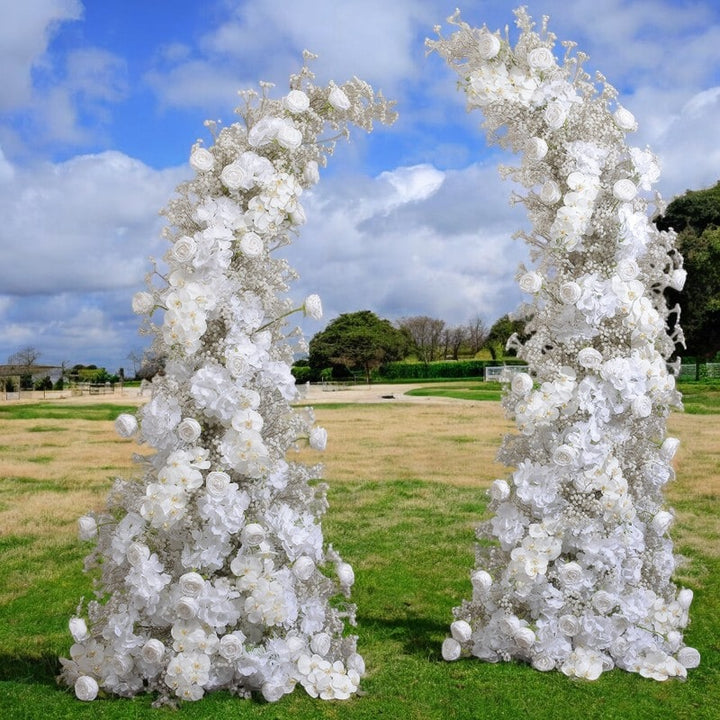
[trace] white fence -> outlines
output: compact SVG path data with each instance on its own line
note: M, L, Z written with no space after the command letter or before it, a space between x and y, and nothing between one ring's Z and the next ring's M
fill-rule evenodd
M503 366L486 366L484 369L484 381L508 382L514 374L522 372L527 372L529 366L523 365L507 365Z
M702 363L700 366L700 376L710 378L720 378L720 363ZM695 364L687 363L683 363L680 367L679 379L686 379L695 380L697 369Z

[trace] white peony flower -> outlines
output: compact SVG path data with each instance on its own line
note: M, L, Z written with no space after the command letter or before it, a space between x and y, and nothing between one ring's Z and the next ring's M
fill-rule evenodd
M457 620L451 624L451 635L457 642L462 643L469 641L472 635L472 629L469 623L464 620Z
M311 294L306 297L303 306L303 311L306 316L316 320L320 320L323 314L321 298L316 294Z
M555 130L561 128L564 124L567 118L568 113L567 108L563 103L552 101L546 107L543 116L548 127Z
M91 515L83 515L78 520L78 536L81 541L86 541L91 540L97 536L98 529L96 520Z
M653 405L651 398L646 395L640 395L632 400L631 406L632 414L637 418L645 418L651 416Z
M92 701L96 699L99 691L99 687L97 682L92 676L82 675L76 680L74 687L76 697L82 701Z
M300 90L291 90L283 100L284 107L290 112L294 114L301 113L308 109L310 104L310 101L306 93Z
M159 664L163 659L165 652L165 645L159 640L151 637L143 646L141 650L141 657L147 664L155 665Z
M479 32L477 50L480 57L484 60L489 60L497 56L501 47L501 43L498 36L485 30Z
M199 573L195 572L189 572L182 575L179 579L179 587L182 594L187 597L196 598L201 594L205 586L205 581Z
M597 369L601 367L603 360L602 354L594 348L587 347L580 350L578 354L578 363L583 367L587 369Z
M517 645L524 650L529 650L534 644L536 640L536 636L530 627L521 627L514 633L513 638Z
M316 450L322 451L326 449L328 435L326 429L321 427L315 427L310 430L309 441L310 447Z
M278 144L282 147L289 150L296 150L302 143L302 134L290 121L279 126L276 137Z
M541 161L546 155L548 151L548 147L547 143L543 138L537 137L531 137L525 145L525 157L529 163L535 163Z
M512 392L525 397L534 387L534 382L531 376L527 373L523 372L514 373L510 384Z
M136 416L125 413L121 413L116 419L114 424L116 432L120 437L129 438L133 436L138 429L138 424Z
M578 452L576 448L570 445L562 444L555 448L552 458L554 463L562 467L566 467L575 464L578 458Z
M555 59L551 50L546 47L537 47L529 52L527 58L529 66L534 70L543 71L555 66Z
M177 427L178 436L184 443L191 444L196 442L200 437L202 430L200 423L196 419L187 417L182 420Z
M197 172L208 172L213 169L215 162L213 154L208 150L202 147L196 147L192 152L190 158L190 166Z
M243 544L253 547L258 546L266 538L266 532L262 525L255 523L250 523L243 528L241 535L241 537Z
M456 660L460 657L462 650L461 645L454 638L450 637L445 639L443 643L442 642L441 652L443 659L447 661L452 661Z
M138 315L150 313L155 308L156 304L155 297L150 293L145 291L141 291L134 294L132 300L132 311Z
M194 239L191 236L185 235L179 238L175 241L171 250L172 259L180 263L189 262L194 256L197 249L197 245Z
M575 615L565 614L558 619L558 628L564 635L573 636L579 633L581 629L581 623L579 618Z
M344 111L350 108L351 104L345 92L340 88L336 86L333 86L328 97L328 101L333 108L339 111Z
M539 197L542 202L547 205L554 205L561 199L562 195L561 191L556 181L548 180L543 185L540 190Z
M90 637L86 623L83 618L74 617L69 620L69 630L75 642L80 643L86 640Z
M251 231L244 234L243 235L240 241L240 248L243 253L249 257L259 257L262 253L264 249L264 244L262 238L256 233Z
M613 114L613 118L617 126L621 129L627 131L633 131L637 129L637 123L633 114L623 107L619 107Z
M313 652L321 656L326 656L329 652L331 648L331 638L327 633L322 632L315 635L310 642L310 647Z
M622 280L626 282L633 280L639 275L640 269L637 262L632 258L626 258L619 261L616 270L618 276Z
M175 612L179 618L185 621L191 620L197 616L199 608L198 600L194 597L181 597L175 605Z
M622 202L630 202L637 196L637 188L631 180L627 179L620 179L613 184L613 196L618 200Z
M575 304L582 297L582 289L579 284L573 281L569 281L561 284L559 291L561 301L566 304Z
M530 271L523 274L519 279L519 286L522 291L532 294L537 293L542 288L543 280L542 276L538 273L534 271Z
M232 661L237 660L244 653L244 647L243 643L245 638L243 634L239 632L234 632L229 634L223 635L220 639L218 647L218 653L227 660Z

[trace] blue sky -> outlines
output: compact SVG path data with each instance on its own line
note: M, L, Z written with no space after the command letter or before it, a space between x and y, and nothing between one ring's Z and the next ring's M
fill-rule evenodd
M423 313L459 325L478 315L491 323L520 300L512 277L526 249L510 236L524 222L521 212L507 203L511 187L498 180L498 151L486 147L478 113L467 114L455 80L437 56L426 56L423 42L455 9L457 0L251 0L85 0L1 0L0 55L4 85L0 100L0 362L28 344L39 349L42 363L94 363L112 369L133 367L127 356L145 347L129 303L149 268L148 257L163 255L159 212L188 173L187 154L196 137L208 137L202 123L207 117L232 122L237 90L272 80L281 94L306 48L320 55L314 66L319 81L344 80L356 74L397 101L399 120L391 129L379 128L368 136L356 131L350 144L340 146L316 189L306 197L307 225L288 255L300 274L292 295L321 294L326 312L325 320L304 327L310 336L337 314L368 308L392 320ZM686 190L710 186L720 179L720 9L714 0L527 0L532 17L550 16L550 26L560 40L573 40L620 91L622 101L640 121L634 144L651 146L664 168L659 188L666 200ZM466 21L496 29L513 23L513 3L489 0L460 6Z

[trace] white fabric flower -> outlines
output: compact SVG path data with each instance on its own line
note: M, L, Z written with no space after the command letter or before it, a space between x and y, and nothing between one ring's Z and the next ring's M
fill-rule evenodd
M527 57L529 66L535 70L542 71L549 69L555 65L555 59L551 50L546 47L537 47L530 51Z
M202 430L200 423L195 418L184 418L177 427L178 436L184 443L191 444L198 440L201 434Z
M293 565L293 573L299 580L306 581L312 576L316 568L315 562L309 556L300 556Z
M337 568L336 568L340 584L344 587L349 587L353 585L355 581L355 577L354 572L350 564L343 562L337 564Z
M326 449L327 441L327 432L325 428L319 427L315 427L310 431L309 440L310 447L316 450L322 451Z
M695 668L699 666L701 658L700 653L694 648L688 647L684 647L677 653L677 659L680 664L687 669Z
M633 114L628 110L623 107L619 107L613 114L613 118L617 126L621 129L627 131L633 131L637 129L637 123Z
M556 181L548 180L541 186L539 197L542 202L547 205L554 205L561 199L562 195L561 191Z
M472 635L472 629L468 622L464 620L457 620L452 623L450 627L452 636L457 642L462 643L469 641Z
M633 200L637 194L637 188L631 180L627 179L620 179L613 184L613 193L614 197L622 202L629 202Z
M321 298L316 294L311 294L306 297L303 306L304 314L314 320L321 320L323 313Z
M444 640L441 647L441 653L444 660L449 661L457 660L460 656L462 651L461 645L454 638L450 637Z
M344 111L350 108L351 104L345 92L340 88L336 86L333 86L328 97L328 101L333 108L339 111Z
M165 646L159 639L151 638L142 646L141 655L142 659L147 663L153 665L159 664L163 659L165 652Z
M563 103L557 102L550 102L546 107L543 116L547 125L552 129L558 129L562 127L567 119L568 113L567 107Z
M525 145L525 157L529 163L534 163L539 162L547 155L548 149L547 143L543 138L537 137L531 137Z
M156 304L155 297L150 293L145 291L141 291L134 294L132 300L132 306L133 312L139 315L142 314L146 314L152 311Z
M566 304L575 304L580 298L582 294L582 289L579 284L573 281L569 281L562 283L559 289L559 293L561 301Z
M264 249L264 245L263 241L257 233L251 231L244 234L243 235L240 241L240 248L243 253L249 257L257 257L261 255Z
M669 287L679 291L682 291L685 285L687 277L687 272L684 268L679 268L673 270L670 275L668 283Z
M538 273L534 271L530 271L523 274L519 279L519 286L522 291L532 294L537 293L542 288L543 280L542 276Z
M84 641L90 637L86 623L83 618L74 617L69 620L69 630L75 642L79 643Z
M578 363L583 367L587 369L597 369L602 365L603 357L601 353L594 348L590 347L587 347L580 350L578 354Z
M91 540L97 536L98 529L96 520L91 515L83 515L78 520L78 536L81 541L86 541Z
M190 166L197 172L208 172L213 169L215 162L213 154L208 150L202 147L197 147L192 152L190 158Z
M309 108L310 102L309 98L306 93L300 90L291 90L283 100L284 107L290 112L294 114L301 113L305 111Z
M99 687L97 682L92 676L82 675L76 681L74 687L76 698L82 701L92 701L96 699L99 691Z
M501 47L500 39L494 34L484 30L479 33L477 46L477 50L480 57L485 60L489 60L497 56Z
M302 133L290 122L282 123L278 128L276 138L279 145L284 148L290 150L295 150L300 147L302 140Z
M660 449L661 454L664 459L669 462L673 459L680 445L680 439L673 437L667 437L663 442Z
M138 422L135 416L127 413L121 413L116 419L114 423L115 429L119 436L125 438L129 438L133 436L138 429Z

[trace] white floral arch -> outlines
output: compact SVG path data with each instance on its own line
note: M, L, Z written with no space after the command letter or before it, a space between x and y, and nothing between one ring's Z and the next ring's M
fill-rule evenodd
M538 30L522 7L515 12L520 33L515 46L497 32L469 27L456 13L449 21L457 28L449 37L426 41L457 72L470 109L481 109L488 140L521 155L521 164L501 171L527 190L515 199L526 206L533 230L522 236L530 246L533 269L520 268L519 285L531 297L518 314L529 319L527 341L511 340L530 372L516 375L503 402L520 432L505 439L499 457L515 471L490 487L492 519L480 528L477 564L472 574L473 596L456 609L450 635L442 645L445 660L472 655L491 662L514 659L527 661L540 670L558 669L567 675L593 679L615 666L660 680L683 676L699 663L699 653L682 642L693 592L673 585L675 560L668 530L674 518L663 499L663 487L673 476L672 459L679 442L665 433L669 409L682 403L666 363L683 339L679 324L669 333L664 288L682 289L686 275L672 233L658 231L649 219L647 195L660 172L651 151L626 144L626 135L637 128L633 115L617 103L617 93L599 74L594 81L581 68L586 57L567 42L561 62L554 55L555 39L544 20Z

